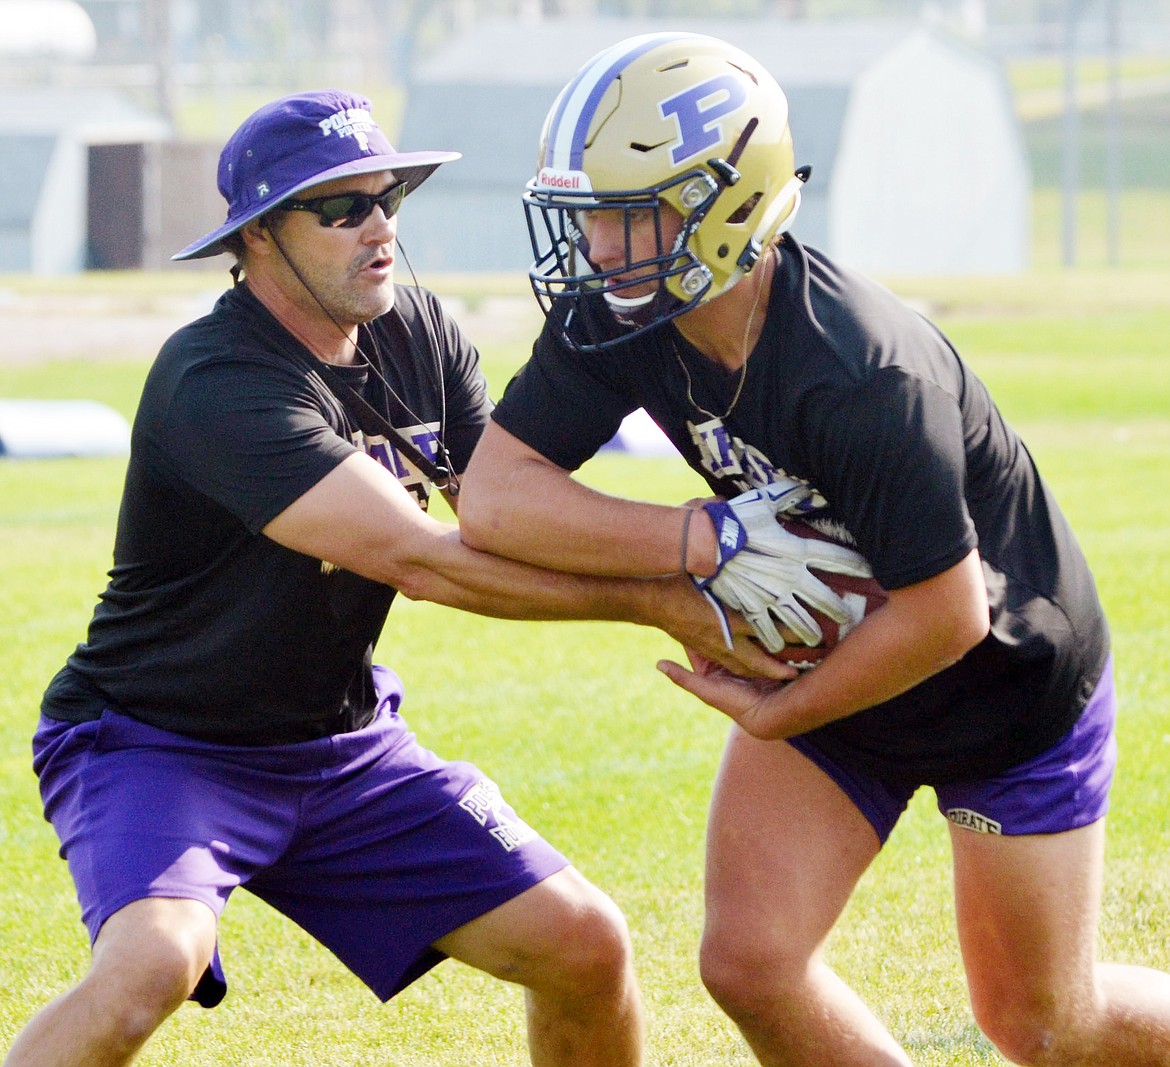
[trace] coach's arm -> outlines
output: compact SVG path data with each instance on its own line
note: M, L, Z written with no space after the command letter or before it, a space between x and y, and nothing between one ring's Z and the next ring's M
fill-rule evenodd
M677 573L642 578L593 576L543 568L477 550L463 543L458 528L427 515L391 473L363 452L350 455L264 527L263 534L283 546L396 588L411 599L426 600L488 616L521 619L588 619L620 621L656 626L689 647L701 647L711 658L738 674L784 676L785 670L745 637L738 637L733 651L724 647L711 611L683 576Z

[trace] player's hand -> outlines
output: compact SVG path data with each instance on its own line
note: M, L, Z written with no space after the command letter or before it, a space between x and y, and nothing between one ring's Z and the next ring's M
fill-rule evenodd
M709 659L691 649L685 649L692 670L670 660L660 660L656 667L675 684L726 715L748 732L762 739L774 740L787 735L779 726L771 705L779 691L783 690L791 679L751 679L736 676Z
M717 570L711 577L695 581L700 590L714 595L722 604L743 614L769 652L778 652L786 643L777 626L777 621L807 646L815 646L822 641L822 630L808 609L816 610L841 624L850 621L850 612L843 602L811 569L868 578L873 574L864 558L852 549L829 541L798 537L788 532L775 520L778 514L791 513L808 494L807 487L787 481L741 494L730 501L709 502L703 506L715 526L718 549Z

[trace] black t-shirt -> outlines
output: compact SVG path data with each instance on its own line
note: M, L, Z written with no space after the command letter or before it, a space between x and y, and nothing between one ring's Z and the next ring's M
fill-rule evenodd
M1064 517L1021 440L1002 418L985 388L936 327L875 284L786 237L773 285L764 332L748 363L742 397L722 420L699 412L726 412L739 379L692 349L671 324L613 349L581 354L566 348L547 324L529 361L510 384L493 415L500 425L558 465L574 471L616 432L624 416L641 405L716 493L730 496L784 474L807 482L817 492L819 522L854 540L886 588L897 589L937 575L979 548L990 599L992 633L960 662L898 697L812 732L824 748L888 778L941 783L996 773L1047 749L1075 723L1102 672L1108 649L1108 630L1089 568ZM592 329L607 330L604 308L579 309Z
M387 440L365 436L318 372L319 364L242 285L224 294L210 314L180 330L166 342L148 375L135 422L110 576L86 638L47 688L43 713L72 722L95 718L107 707L177 733L243 744L293 742L353 728L368 720L374 707L370 660L395 590L276 544L259 531L355 450L364 449L389 468L425 507L431 483ZM464 468L492 408L475 352L430 293L398 286L393 310L361 330L361 350L378 366L389 387L362 366L334 368L398 429L431 455L441 438L457 471Z

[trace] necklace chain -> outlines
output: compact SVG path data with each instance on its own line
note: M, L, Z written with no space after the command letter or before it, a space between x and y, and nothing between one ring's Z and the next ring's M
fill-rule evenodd
M709 419L721 421L728 418L739 402L745 383L749 357L748 341L760 303L763 292L770 287L770 279L765 277L758 286L750 313L746 322L741 345L743 358L735 391L725 412L721 415L717 415L703 407L694 399L692 378L677 344L677 331L671 332L671 346L675 359L683 373L685 379L687 400L696 410ZM773 248L770 259L774 259L775 252Z

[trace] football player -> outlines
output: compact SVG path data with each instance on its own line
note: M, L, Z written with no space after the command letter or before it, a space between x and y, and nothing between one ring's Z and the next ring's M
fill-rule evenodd
M951 830L959 937L976 1021L1008 1060L1022 1064L1170 1064L1170 975L1095 961L1107 800L1115 759L1115 707L1108 627L1083 552L1026 448L944 335L888 291L789 234L809 171L796 168L786 97L769 72L744 52L705 36L662 32L624 40L589 61L556 98L540 136L539 167L524 194L534 255L530 280L547 316L529 362L508 386L474 454L464 485L461 528L471 546L585 574L658 574L672 557L720 602L751 611L760 639L774 647L777 628L803 601L804 562L771 543L760 510L794 510L860 549L889 598L818 663L787 683L744 681L694 654L690 666L659 664L670 679L734 719L711 804L701 976L764 1064L909 1065L908 1053L823 959L824 941L917 788L932 786ZM643 406L725 505L711 505L680 525L677 510L598 495L570 476Z

